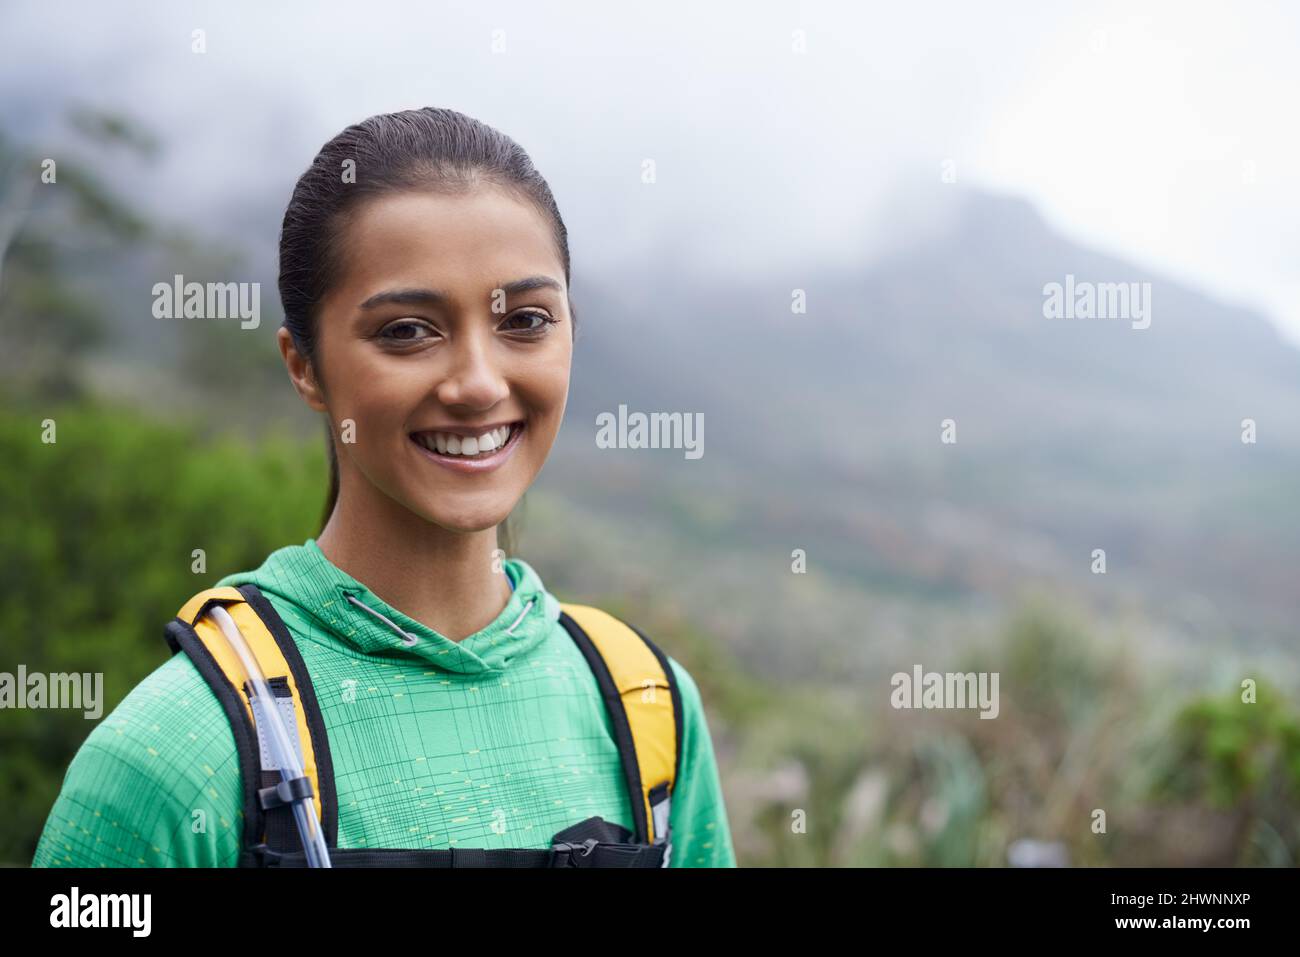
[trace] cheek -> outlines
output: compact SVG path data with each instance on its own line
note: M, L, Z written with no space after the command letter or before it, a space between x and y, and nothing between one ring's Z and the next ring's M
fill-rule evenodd
M404 421L406 411L419 393L420 385L413 377L394 370L381 368L364 356L354 353L337 357L348 361L335 362L327 373L332 387L329 392L328 405L337 427L341 427L347 418L355 423L358 452L374 445L363 440L366 435L384 436L391 431L394 423Z
M517 386L522 396L544 410L548 414L562 413L567 398L570 376L571 347L567 342L563 348L555 350L554 354L544 357L538 357L518 379Z
M520 387L520 395L525 405L531 408L539 438L545 437L548 442L553 439L561 426L566 406L569 381L567 370L551 370L530 378L527 388Z

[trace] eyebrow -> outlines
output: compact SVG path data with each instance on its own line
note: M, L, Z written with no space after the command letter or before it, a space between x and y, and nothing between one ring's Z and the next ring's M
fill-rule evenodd
M380 292L370 297L361 304L360 309L370 309L387 304L410 305L441 305L449 301L451 296L442 290L422 288L410 288ZM501 284L495 288L500 289L508 296L546 288L562 292L562 285L553 278L545 276L533 276Z

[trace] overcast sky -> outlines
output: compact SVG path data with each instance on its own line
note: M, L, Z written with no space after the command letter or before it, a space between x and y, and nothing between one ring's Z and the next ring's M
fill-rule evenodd
M551 183L571 230L575 266L665 255L686 256L696 267L763 270L798 259L855 266L909 225L881 212L885 202L944 188L945 168L959 183L1024 195L1065 235L1176 276L1219 298L1261 309L1300 344L1300 145L1295 98L1300 88L1300 11L1282 3L689 3L221 3L6 3L0 14L0 117L9 131L38 138L71 100L127 111L160 135L169 153L137 193L179 220L220 228L270 204L277 223L293 180L326 138L369 114L426 105L453 107L499 127L524 145ZM649 188L639 180L644 158L656 161L658 182ZM191 31L206 30L206 53L191 52ZM805 31L806 53L792 52L794 31Z

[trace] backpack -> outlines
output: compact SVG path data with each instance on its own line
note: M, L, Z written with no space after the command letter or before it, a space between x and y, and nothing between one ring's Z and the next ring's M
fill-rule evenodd
M294 802L312 800L333 867L668 867L671 850L669 819L672 793L680 768L682 705L677 681L665 655L638 629L595 607L561 603L560 621L592 669L610 717L631 802L635 831L593 815L554 834L550 848L363 849L337 847L338 806L328 738L309 674L292 636L271 604L254 584L208 589L190 598L164 630L172 652L185 652L220 701L234 734L241 772L244 819L239 867L307 867L307 857L293 816ZM256 658L295 745L305 776L287 782L269 755L258 711L266 705L256 699L237 655L208 613L216 604L225 608Z

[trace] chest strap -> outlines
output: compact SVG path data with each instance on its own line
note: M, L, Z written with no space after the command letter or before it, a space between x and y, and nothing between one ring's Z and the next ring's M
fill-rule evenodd
M657 868L666 866L667 844L650 845L630 843L631 832L616 823L593 817L556 834L552 847L544 849L493 849L471 848L429 849L330 849L331 867L466 868ZM277 852L261 844L247 852L248 858L241 866L280 868L304 868L308 866L304 851Z

